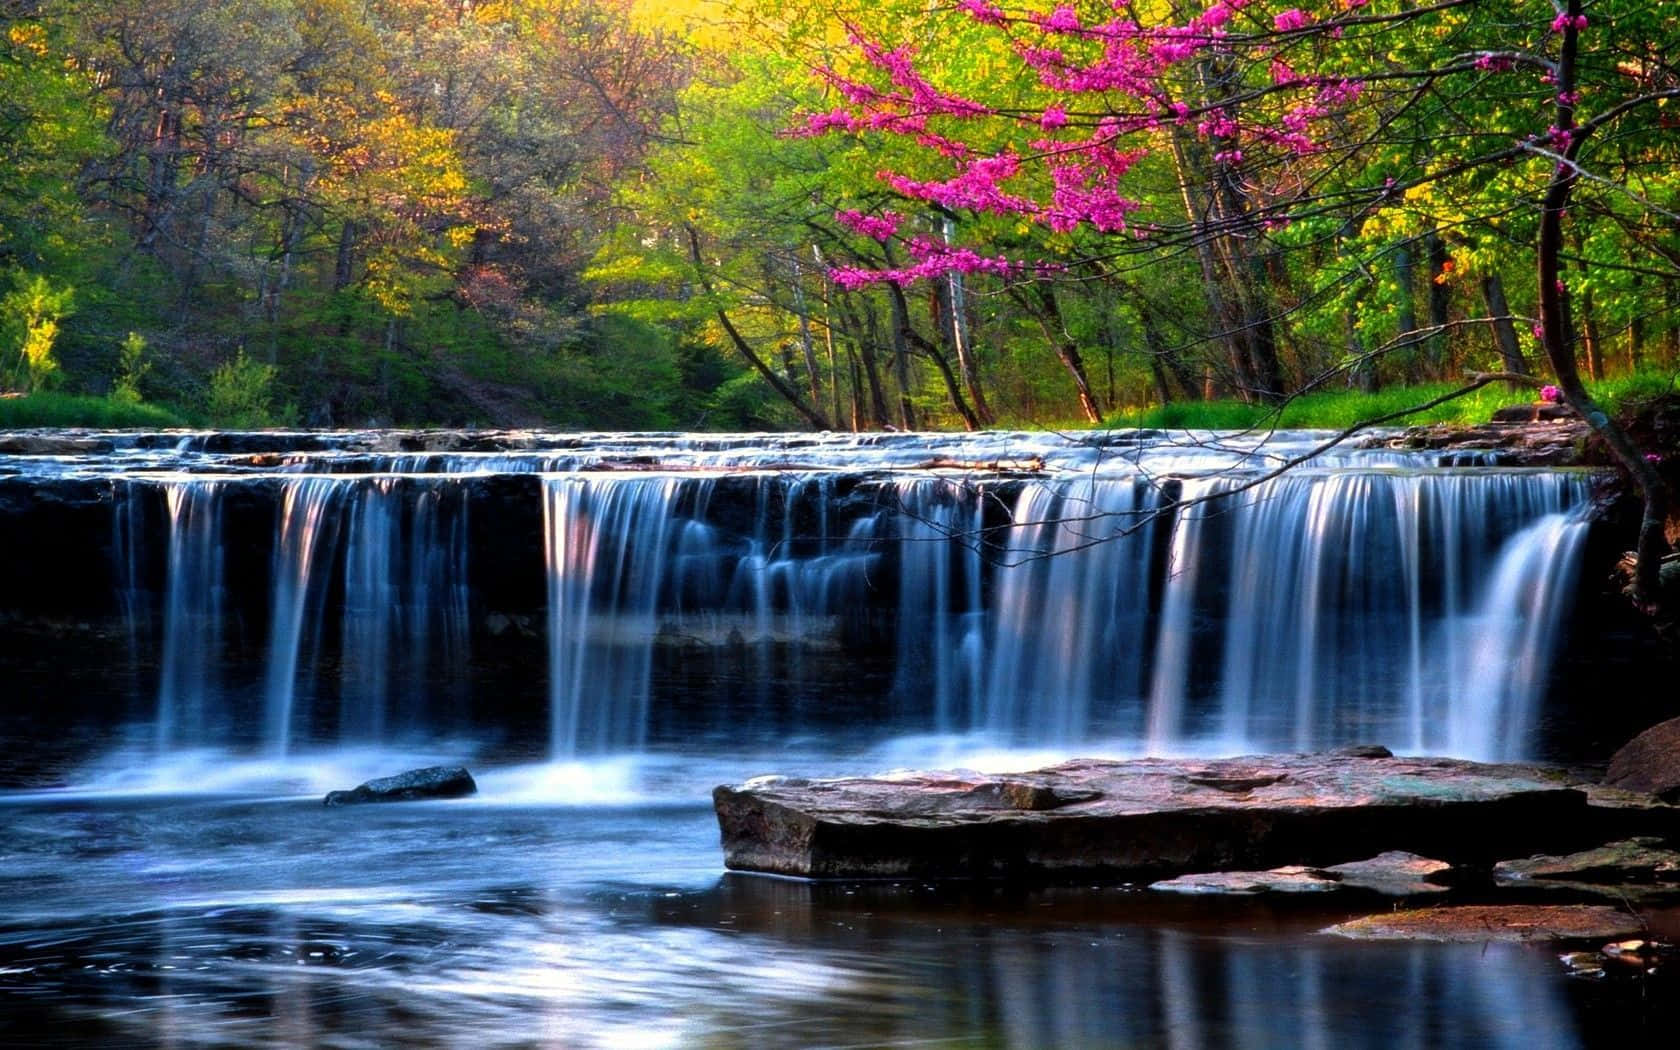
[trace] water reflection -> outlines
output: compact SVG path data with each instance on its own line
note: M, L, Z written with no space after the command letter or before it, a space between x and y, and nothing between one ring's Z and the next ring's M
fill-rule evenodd
M1447 1047L1576 1047L1606 1041L1662 1006L1617 1013L1584 1004L1549 952L1508 947L1346 944L1313 933L1337 914L1158 896L1129 889L821 885L719 874L711 813L699 806L580 808L420 805L341 814L311 802L140 800L0 801L0 1043L7 1045L279 1046L828 1047Z

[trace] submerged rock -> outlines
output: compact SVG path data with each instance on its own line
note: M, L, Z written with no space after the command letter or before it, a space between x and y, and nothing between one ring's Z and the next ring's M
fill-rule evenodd
M1649 793L1670 804L1680 802L1680 717L1657 724L1641 733L1616 752L1610 761L1605 780L1608 785L1626 790Z
M1266 894L1292 894L1332 892L1343 888L1339 880L1321 870L1297 865L1292 865L1259 872L1227 872L1192 874L1152 883L1148 889L1172 893L1248 896Z
M1152 880L1205 872L1263 873L1286 865L1327 867L1399 850L1444 862L1489 865L1500 859L1551 849L1576 849L1603 838L1587 795L1547 769L1440 759L1294 755L1208 761L1147 759L1123 762L1083 760L1005 777L950 773L897 774L890 777L803 781L762 780L713 791L727 866L733 869L815 878L908 877Z
M393 776L370 780L353 789L328 792L323 801L325 806L338 806L368 803L458 798L476 794L478 785L464 767L435 766L407 771Z
M1467 905L1399 911L1370 916L1330 927L1322 932L1357 940L1415 940L1459 943L1500 942L1539 942L1612 939L1632 936L1641 930L1640 920L1623 909L1597 905L1538 906L1512 905Z
M1450 864L1401 851L1390 851L1368 859L1322 868L1291 865L1260 872L1224 872L1187 875L1152 883L1151 890L1192 894L1219 894L1242 895L1319 893L1341 891L1359 891L1397 897L1422 896L1449 892L1450 886L1428 880L1442 877L1453 870Z
M1605 893L1620 897L1635 891L1648 897L1652 888L1680 893L1680 852L1665 848L1662 839L1645 837L1626 840L1563 856L1539 855L1520 860L1502 861L1493 868L1494 880L1500 885Z

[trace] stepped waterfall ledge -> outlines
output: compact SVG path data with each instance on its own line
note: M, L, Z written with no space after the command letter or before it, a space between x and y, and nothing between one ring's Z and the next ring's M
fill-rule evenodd
M1269 480L1266 470L1318 438L1307 433L1192 440L1149 434L814 437L505 434L482 440L479 452L392 450L389 434L112 436L107 454L12 458L3 509L13 531L50 512L105 550L54 591L65 616L110 624L105 722L124 722L157 755L213 748L277 760L325 749L417 746L450 740L510 761L560 761L825 739L851 748L919 742L937 756L991 748L1128 755L1306 751L1359 743L1477 759L1533 758L1571 626L1587 526L1588 474L1500 466L1492 456L1341 449ZM36 600L17 588L3 597L15 608Z

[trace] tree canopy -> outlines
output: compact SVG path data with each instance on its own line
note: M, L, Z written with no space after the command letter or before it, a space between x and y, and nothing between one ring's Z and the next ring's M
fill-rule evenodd
M1306 392L1453 380L1469 373L1543 376L1591 414L1586 382L1633 373L1672 377L1680 364L1679 10L1659 0L1080 0L695 1L573 0L3 0L0 25L0 386L138 397L209 416L213 381L243 375L263 422L540 424L598 427L845 428L1092 424L1140 406L1223 398L1273 405Z

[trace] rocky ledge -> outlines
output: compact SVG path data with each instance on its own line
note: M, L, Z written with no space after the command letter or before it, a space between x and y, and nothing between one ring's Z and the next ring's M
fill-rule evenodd
M1528 467L1564 467L1581 465L1589 430L1584 422L1556 411L1556 406L1522 406L1496 413L1493 421L1485 424L1432 424L1410 427L1401 432L1372 435L1357 442L1358 447L1414 451L1463 452L1470 455L1491 453L1496 465Z
M1588 785L1547 767L1484 764L1448 759L1395 757L1377 747L1340 753L1205 760L1074 761L1027 773L997 776L963 773L909 773L857 779L813 780L767 777L713 791L726 862L730 869L812 878L982 878L1146 882L1208 872L1256 872L1292 865L1324 869L1398 850L1448 864L1486 869L1500 859L1581 850L1634 834L1670 835L1680 811L1652 798Z

